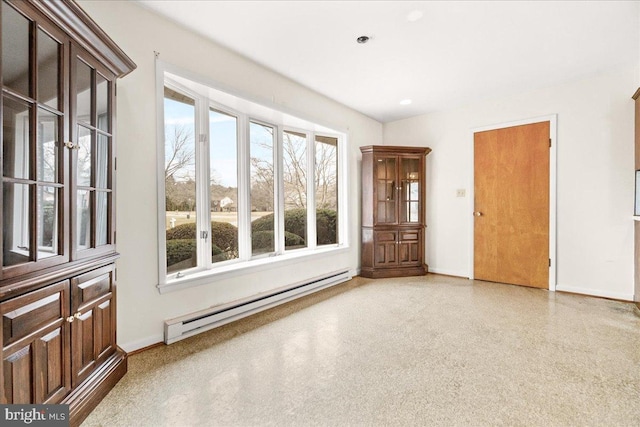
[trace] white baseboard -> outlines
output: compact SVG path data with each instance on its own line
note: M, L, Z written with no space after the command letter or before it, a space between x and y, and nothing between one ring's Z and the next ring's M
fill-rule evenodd
M435 268L429 266L429 273L439 274L463 278L469 278L469 276L468 272L452 270Z
M163 333L159 333L159 334L139 340L134 341L125 343L119 343L119 345L125 352L129 353L155 344L162 343L164 339Z
M634 298L633 294L628 294L587 288L576 287L564 285L556 285L556 291L561 291L591 296L608 298L620 300L628 301L632 302Z

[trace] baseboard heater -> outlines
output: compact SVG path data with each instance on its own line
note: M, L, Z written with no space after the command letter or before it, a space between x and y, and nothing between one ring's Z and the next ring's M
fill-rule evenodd
M258 294L246 299L232 302L228 304L216 306L187 315L165 321L164 330L164 343L170 344L183 339L237 320L295 299L349 280L353 278L348 270L335 272L301 283L295 284L266 293Z

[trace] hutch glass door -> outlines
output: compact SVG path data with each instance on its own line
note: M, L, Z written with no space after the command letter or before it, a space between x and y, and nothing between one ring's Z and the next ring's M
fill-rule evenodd
M74 156L72 171L75 178L75 190L72 201L74 228L73 245L77 259L105 250L111 250L114 243L112 218L113 202L112 198L113 182L113 159L111 111L112 105L112 77L95 65L90 56L75 48L72 78L72 101L75 107L75 119L72 125Z
M397 180L397 164L396 157L377 157L375 163L375 170L374 174L376 182L376 205L377 223L382 224L386 223L393 224L397 222L396 212L397 214Z
M420 159L416 158L404 158L400 157L400 189L401 195L400 208L400 223L419 223L420 213Z
M64 84L62 73L62 64L65 52L63 36L42 22L37 23L27 18L22 12L6 2L1 2L2 32L2 181L2 277L7 278L30 271L66 262L68 258L63 232L65 222L63 194L65 162L61 141L64 137L65 104L62 95Z

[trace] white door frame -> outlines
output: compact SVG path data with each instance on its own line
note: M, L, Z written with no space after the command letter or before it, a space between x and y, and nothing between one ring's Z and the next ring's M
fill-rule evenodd
M549 132L549 137L551 141L549 171L550 175L549 184L549 255L551 262L549 270L549 291L555 291L557 283L556 277L557 273L556 223L557 209L557 113L552 115L542 116L516 121L495 124L471 129L470 136L471 157L469 161L471 173L470 176L470 191L469 204L470 232L469 258L470 262L469 267L469 278L474 280L474 253L475 223L473 214L475 206L474 159L475 159L474 146L474 134L478 132L493 130L548 121L550 123Z

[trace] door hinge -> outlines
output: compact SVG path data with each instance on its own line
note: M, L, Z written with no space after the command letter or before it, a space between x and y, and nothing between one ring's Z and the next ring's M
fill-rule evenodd
M114 158L114 170L117 170L117 158Z
M549 257L549 267L551 267L551 260Z
M552 147L552 140L553 139L549 138L549 147Z
M199 134L199 142L203 142L202 143L206 142L206 134Z
M113 234L113 243L115 246L116 242L116 231L114 231Z
M205 239L205 241L208 237L208 231L201 231L201 239Z

